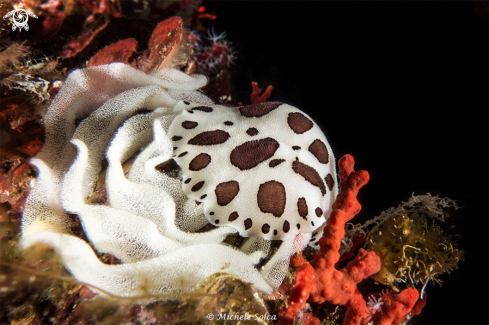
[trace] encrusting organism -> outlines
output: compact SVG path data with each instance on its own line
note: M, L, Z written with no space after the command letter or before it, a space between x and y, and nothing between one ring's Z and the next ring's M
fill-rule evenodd
M368 223L376 225L367 234L367 248L379 253L383 261L381 270L376 274L372 276L375 280L389 286L395 291L399 291L398 284L403 283L422 286L421 295L422 297L426 286L430 281L441 283L438 277L445 272L449 272L457 267L457 263L463 259L463 252L459 249L449 233L446 229L445 218L448 214L442 209L447 208L459 208L459 204L451 199L435 197L428 194L424 195L413 196L405 203L396 208L391 208Z

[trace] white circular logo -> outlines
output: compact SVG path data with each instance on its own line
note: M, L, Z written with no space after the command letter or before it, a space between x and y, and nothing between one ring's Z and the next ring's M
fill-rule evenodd
M13 10L7 13L3 18L4 19L10 18L11 16L13 25L12 26L12 30L15 31L18 27L19 31L21 31L23 27L27 32L29 29L29 27L27 23L28 21L28 17L30 16L37 19L38 17L33 13L28 10L23 9L22 3L21 5L20 3L18 9Z

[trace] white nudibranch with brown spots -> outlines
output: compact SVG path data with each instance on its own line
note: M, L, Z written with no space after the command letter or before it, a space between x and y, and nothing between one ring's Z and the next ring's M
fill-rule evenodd
M188 197L204 203L204 212L209 222L217 226L228 225L237 229L242 236L284 240L295 237L299 233L312 233L325 222L324 212L329 211L336 195L334 157L323 133L313 121L297 108L276 102L266 102L258 104L234 108L222 106L190 104L174 119L168 131L174 145L174 159L182 169L183 188Z
M135 297L153 295L153 299L160 299L159 294L191 292L197 283L218 272L230 273L253 285L256 289L270 293L280 285L287 273L290 255L303 249L308 243L315 244L336 195L334 160L331 149L319 127L304 113L293 107L273 102L234 108L216 105L198 90L206 84L206 77L197 75L189 76L178 70L168 69L146 74L120 62L108 65L76 70L69 75L45 115L46 140L41 152L30 162L38 168L39 174L26 202L22 223L23 236L20 246L27 247L39 244L49 245L59 253L60 260L76 279L113 295ZM105 172L106 204L97 204L87 199L94 193L105 159L107 167ZM101 263L95 252L111 254L122 262L118 266ZM173 160L179 165L181 172L166 173L157 167ZM231 246L224 240L237 232L246 239L243 244ZM79 237L72 233L73 215L77 217L85 236ZM282 242L274 253L272 240ZM132 161L130 172L123 170L128 161Z

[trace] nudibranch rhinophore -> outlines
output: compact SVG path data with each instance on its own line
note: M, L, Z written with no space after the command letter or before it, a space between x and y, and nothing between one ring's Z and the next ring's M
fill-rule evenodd
M276 102L265 102L236 108L214 105L190 104L174 119L168 131L174 147L174 159L182 170L183 189L187 196L203 203L205 215L210 223L216 226L226 225L236 228L243 237L260 237L270 240L284 240L295 237L299 233L312 233L326 221L325 212L329 212L337 193L334 155L325 137L317 124L303 112L292 106Z

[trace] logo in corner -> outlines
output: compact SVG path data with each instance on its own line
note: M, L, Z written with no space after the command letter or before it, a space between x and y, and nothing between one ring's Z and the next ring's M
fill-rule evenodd
M7 13L3 18L4 19L8 19L6 18L12 17L12 30L15 31L18 27L19 31L21 31L23 27L27 32L29 29L29 27L27 23L28 21L28 17L30 16L37 19L39 17L35 15L35 14L28 10L23 9L22 3L21 5L20 3L18 9L13 10Z

